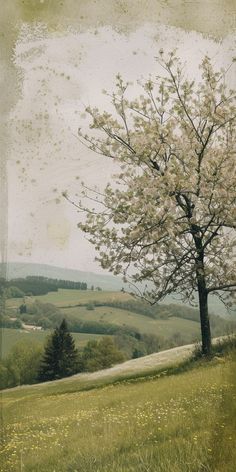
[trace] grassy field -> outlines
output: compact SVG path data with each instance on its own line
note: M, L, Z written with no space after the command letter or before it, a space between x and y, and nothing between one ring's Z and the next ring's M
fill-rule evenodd
M172 336L177 333L181 335L185 343L189 343L198 338L200 333L200 326L197 322L181 318L171 317L168 319L155 319L123 309L105 306L96 307L92 310L87 310L86 306L73 306L77 304L87 304L95 301L102 302L108 302L133 300L133 297L127 293L106 291L93 291L67 290L61 289L57 292L52 292L42 296L28 298L27 303L32 303L36 299L43 303L51 303L57 306L63 314L71 319L112 324L122 327L128 326L136 329L141 333L153 334L167 338ZM45 333L17 333L7 336L8 330L3 332L3 352L5 353L9 346L11 346L14 338L14 334L19 338L32 336L32 339L41 341L45 338ZM23 299L8 299L7 306L12 316L14 315L18 306L22 303ZM95 335L87 337L79 334L74 336L78 345L81 346L88 340Z
M100 321L115 324L119 326L128 326L136 328L142 333L147 333L169 337L177 332L181 333L187 343L192 341L195 338L199 336L200 330L200 325L196 322L179 318L172 317L166 320L158 320L138 314L133 313L127 310L125 310L104 306L102 307L95 307L94 310L87 310L86 307L79 307L64 309L62 310L65 315L78 319L86 321Z
M82 303L86 304L95 301L105 301L103 302L119 300L120 301L124 301L128 299L134 299L128 293L107 291L75 290L59 289L58 292L51 292L45 295L37 296L28 298L29 301L32 300L33 303L36 299L44 303L51 303L57 306L66 306L71 305L71 306ZM10 308L16 308L22 304L23 300L22 298L15 298L7 300L7 306Z
M98 381L93 383L77 378L38 386L24 387L2 393L3 429L3 440L1 456L1 472L130 472L231 472L235 471L236 455L235 443L236 435L236 397L235 360L229 359L200 364L195 368L180 374L164 377L153 376L145 379L136 379L103 386Z
M50 332L49 330L43 331L31 331L21 330L15 329L1 328L1 337L2 335L1 344L1 356L4 357L8 354L12 347L18 342L24 340L30 340L42 344L44 343L47 336ZM89 340L94 339L98 340L103 337L102 335L78 333L72 333L73 337L75 341L76 347L83 348Z

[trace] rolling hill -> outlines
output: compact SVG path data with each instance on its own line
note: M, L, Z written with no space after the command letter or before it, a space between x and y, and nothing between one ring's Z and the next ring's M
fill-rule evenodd
M84 282L88 283L88 287L94 286L95 287L99 286L104 290L119 291L124 286L128 292L130 288L125 285L120 277L111 275L105 275L101 273L95 273L63 268L59 267L42 264L11 262L10 262L7 265L7 273L8 279L24 277L31 275L38 276L43 276L53 278ZM224 317L229 314L223 304L215 296L209 296L209 306L210 312ZM176 296L167 296L163 304L167 303L182 304ZM230 316L236 316L233 312Z
M174 346L195 342L200 339L200 327L198 311L188 306L171 304L159 304L152 307L148 304L134 298L128 293L120 291L107 291L60 289L56 292L50 292L45 295L8 299L6 305L6 311L9 321L17 319L25 324L43 326L46 330L42 332L32 331L28 334L21 330L7 329L3 332L3 354L8 353L7 343L12 346L13 340L17 341L23 339L27 336L33 340L43 342L48 329L57 327L64 316L68 322L69 328L74 335L78 347L83 347L85 339L98 339L98 335L115 335L119 347L129 359L136 352L138 356L144 355ZM217 336L233 331L230 323L218 317L212 316L213 335ZM26 303L27 312L19 314L19 306ZM8 322L4 328L12 327Z

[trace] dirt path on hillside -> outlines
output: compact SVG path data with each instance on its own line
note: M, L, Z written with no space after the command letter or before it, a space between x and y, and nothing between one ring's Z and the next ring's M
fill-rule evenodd
M97 380L112 381L112 379L123 378L138 374L142 375L152 371L164 369L185 360L190 357L195 347L195 344L187 344L189 345L180 346L139 358L129 360L121 364L116 365L110 368L90 373L79 373L72 376L54 381L38 383L39 384L23 385L9 389L2 390L0 393L8 390L9 392L18 389L23 389L29 387L32 389L44 386L54 386L59 383L68 383L76 381L83 383L92 382ZM211 341L215 344L218 341L224 339L224 336L215 338Z
M76 379L83 381L109 380L112 380L112 377L116 378L118 377L122 378L131 375L149 373L147 372L166 368L185 360L193 353L196 344L187 344L189 345L180 346L139 358L129 360L121 364L116 365L110 368L90 373L81 373L73 376L58 380L56 382L69 382ZM225 338L224 336L212 339L213 344ZM44 383L30 386L32 387L39 385L42 386ZM50 384L56 384L53 380ZM44 384L49 384L48 381Z
M156 353L151 354L147 356L129 360L121 364L116 365L110 368L90 373L77 374L69 378L80 378L86 380L96 380L105 378L121 376L125 376L130 374L143 373L157 369L165 368L187 359L193 352L196 344L187 344L189 345L180 346L170 349ZM212 340L213 344L220 340L224 339L224 336L216 338ZM59 381L65 381L70 379L68 378L66 379L62 379Z
M194 344L187 345L181 346L167 350L156 353L143 357L127 361L121 364L116 365L113 367L88 374L82 374L85 378L93 380L101 379L105 377L133 374L140 372L146 373L149 370L153 370L159 367L163 367L164 368L181 361L185 359L190 356L194 348Z
M195 344L187 344L189 345L180 346L139 358L130 360L107 369L102 370L91 373L79 373L72 376L54 381L38 383L39 384L23 385L9 389L2 390L1 392L8 391L12 391L18 389L23 389L29 387L32 389L44 386L54 386L59 383L69 383L78 380L79 383L88 382L92 382L97 380L112 381L112 378L116 379L120 377L120 379L134 375L139 374L141 375L152 371L164 369L185 360L190 357L195 347ZM214 344L218 341L223 339L224 336L213 339Z
M26 385L22 385L8 389L1 390L1 392L7 391L9 392L20 389L29 388L33 389L44 386L54 386L59 383L69 383L78 380L78 382L92 382L98 380L110 380L118 378L123 378L138 374L144 374L154 370L163 369L182 361L188 358L193 351L195 345L193 344L186 345L177 347L139 358L130 360L107 369L102 370L91 373L79 373L72 376L54 381L38 383L39 384Z
M189 345L180 346L170 349L156 353L151 354L140 358L129 360L121 364L116 365L113 367L91 373L83 374L76 374L73 378L77 377L86 380L97 380L99 379L120 376L125 376L131 374L141 373L145 373L156 369L169 367L190 357L194 350L196 344L187 344ZM214 344L223 339L224 339L224 336L212 339L212 343ZM69 379L61 379L61 381L70 380Z
M60 379L56 381L44 382L37 384L30 385L30 388L34 388L51 385L52 386L59 383L69 383L78 379L79 382L92 382L98 380L103 380L105 381L120 378L127 377L138 374L144 374L155 370L164 369L188 358L191 354L195 346L193 343L188 345L180 346L139 358L130 360L107 369L102 370L91 373L80 373L66 378ZM23 388L27 386L23 385L15 388Z

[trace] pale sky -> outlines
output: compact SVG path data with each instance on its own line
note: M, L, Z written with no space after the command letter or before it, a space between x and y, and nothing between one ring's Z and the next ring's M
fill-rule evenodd
M63 267L97 272L102 271L94 260L95 252L77 227L80 216L73 207L61 198L61 194L65 189L74 200L80 191L79 177L89 185L96 185L101 189L115 171L114 162L88 151L81 145L76 137L78 127L87 125L82 114L85 105L96 105L100 108L110 108L106 98L102 92L102 88L112 91L116 73L120 73L127 80L134 82L158 71L155 59L160 48L168 51L177 46L179 56L185 61L187 71L197 78L198 64L203 55L208 54L213 60L217 67L226 66L235 54L235 38L229 36L219 42L207 38L196 32L188 32L172 27L146 25L129 34L121 34L109 28L92 29L82 33L71 30L63 32L49 33L45 26L39 24L33 27L23 26L16 46L14 60L19 72L19 85L22 94L10 116L11 147L8 159L9 197L8 207L9 211L8 261L45 263ZM229 73L229 79L232 85L234 78Z

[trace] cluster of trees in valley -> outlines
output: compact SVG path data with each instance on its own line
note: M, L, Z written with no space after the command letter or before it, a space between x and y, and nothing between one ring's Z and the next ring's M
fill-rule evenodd
M59 379L81 372L90 372L109 367L117 363L123 362L126 358L122 352L111 337L106 337L102 338L98 341L92 340L88 342L84 348L80 350L76 349L74 340L68 329L67 322L63 319L61 323L48 337L44 347L32 341L21 341L14 345L6 358L0 361L0 389L13 387L19 385Z
M105 335L101 341L91 340L84 349L77 353L75 357L76 361L72 370L68 369L68 376L76 372L89 371L107 367L117 362L143 356L189 342L182 333L177 331L167 337L141 332L136 328L128 325L119 325L112 322L83 320L79 319L80 308L78 305L78 314L66 314L66 323L70 332L96 334ZM39 374L39 370L42 366L43 347L39 345L28 341L19 341L12 349L9 355L1 361L0 370L0 376L2 388L10 387L24 383L32 383L44 379ZM65 315L62 309L50 303L43 303L37 300L32 303L30 299L21 305L15 318L10 318L9 313L1 316L1 325L7 327L23 328L23 324L39 326L46 330L53 329L58 333L58 328L63 322ZM162 320L169 323L173 316L196 322L199 322L197 309L172 304L151 306L140 300L130 300L122 301L107 301L103 302L95 301L82 305L87 307L88 311L95 310L101 306L127 310L138 315L143 315L153 319ZM217 316L212 315L211 320L212 331L215 336L232 333L235 329L235 322L223 319ZM51 349L52 335L50 335L47 346ZM57 375L64 376L65 372ZM196 337L191 341L197 341ZM112 355L108 354L111 350Z
M69 331L69 327L66 320L62 319L61 323L55 328L47 338L44 346L31 340L23 340L16 343L11 349L8 355L0 361L0 389L9 388L19 385L54 380L70 376L77 373L94 371L107 368L131 358L136 358L153 353L165 348L170 348L183 343L183 339L180 333L176 333L168 339L150 334L137 333L134 335L128 334L121 331L117 331L115 336L104 336L99 341L95 340L91 340L81 349L77 349L72 335Z

